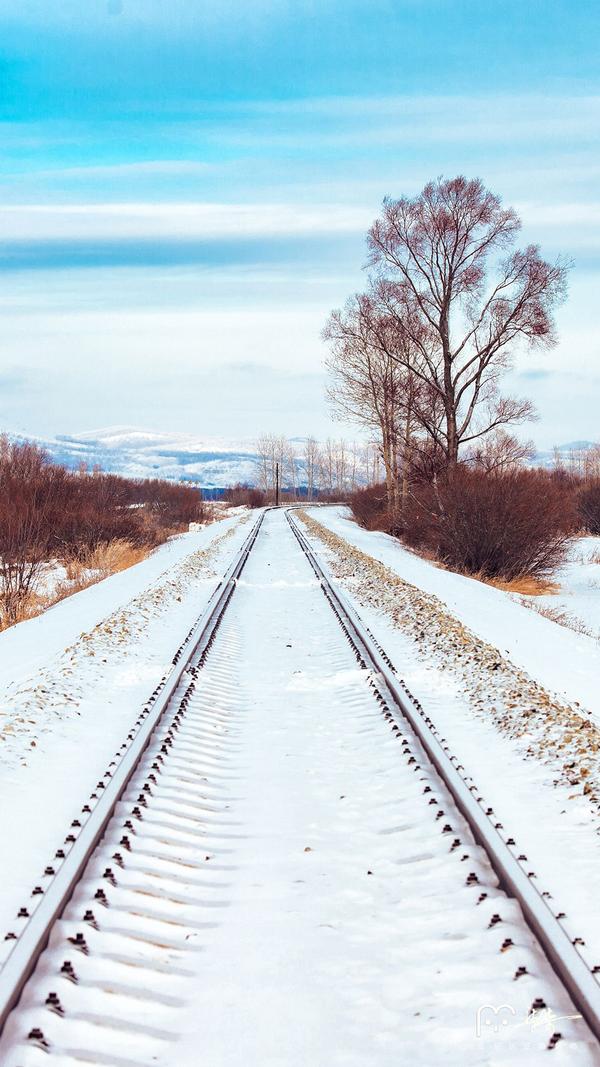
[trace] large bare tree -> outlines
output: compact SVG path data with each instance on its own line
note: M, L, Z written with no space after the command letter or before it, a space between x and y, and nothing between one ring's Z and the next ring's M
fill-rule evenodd
M373 302L379 314L390 318L410 343L397 346L394 357L437 397L444 413L441 425L429 427L433 441L443 450L449 468L457 462L460 446L478 439L498 427L520 422L532 416L531 403L499 394L498 380L511 364L519 344L548 347L555 343L553 312L566 287L566 266L560 262L550 264L541 257L538 247L514 248L521 224L513 209L503 207L499 197L488 191L480 180L457 179L432 181L415 198L385 199L382 216L373 224L368 236L373 272Z

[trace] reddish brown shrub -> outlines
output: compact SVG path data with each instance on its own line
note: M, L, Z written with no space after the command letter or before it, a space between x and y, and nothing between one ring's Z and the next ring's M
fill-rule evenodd
M205 510L199 490L191 486L170 483L156 479L147 482L127 479L99 472L88 473L85 469L73 472L51 462L43 450L33 444L11 442L7 437L0 437L0 626L10 625L23 615L22 605L33 596L43 563L53 558L85 561L91 553L106 550L106 546L128 544L132 559L136 549L153 547L165 540L170 534L186 528L190 521L204 518Z
M600 535L600 479L593 479L579 489L577 496L577 510L581 523L585 530L591 534Z
M451 568L487 578L500 578L510 581L525 575L541 577L551 572L563 559L569 537L575 524L572 494L543 470L522 470L488 473L459 466L450 476L414 490L406 518L405 536L408 541L429 551Z
M242 484L237 484L228 490L226 496L227 501L233 506L246 506L252 508L264 507L267 503L267 494L258 488Z
M31 597L44 562L51 555L55 526L61 521L68 489L68 474L61 468L52 466L43 450L32 444L17 445L4 438L0 438L0 625L10 625L21 617L23 604Z
M379 530L389 533L394 530L394 517L389 505L387 491L385 483L381 483L356 490L349 497L348 501L356 521L367 530Z

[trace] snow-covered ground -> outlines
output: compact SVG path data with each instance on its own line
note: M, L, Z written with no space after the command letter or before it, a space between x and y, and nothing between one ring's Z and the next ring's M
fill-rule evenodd
M0 1055L7 1067L86 1063L176 1067L385 1067L408 1062L425 1067L513 1067L515 1063L546 1064L548 1038L557 1030L563 1035L552 1055L564 1067L589 1067L600 1062L597 1049L523 924L517 907L499 891L485 858L425 763L416 774L372 695L370 675L358 663L281 511L269 513L153 788L114 886L106 882L110 907L96 909L98 925L84 928L90 955L75 952L64 943L78 931L105 864L96 858L42 961L37 988L26 991L23 1016L12 1016ZM438 797L462 842L454 851L429 800ZM42 1025L52 1052L40 1052L25 1038L30 1027ZM110 850L141 784L142 778L107 835ZM49 987L59 992L64 1018L42 1008ZM58 973L66 952L76 960L77 985ZM527 1013L540 996L556 1016L534 1019ZM479 884L469 884L468 873L476 872ZM528 972L514 981L518 966Z
M311 540L390 657L398 671L477 784L484 798L527 856L538 877L538 887L552 892L558 910L566 912L565 926L571 935L586 938L582 951L591 966L600 963L600 918L596 892L600 881L600 847L598 806L589 802L583 779L570 786L564 779L583 744L595 748L600 741L597 730L584 728L587 720L556 709L553 692L572 702L579 698L592 713L589 721L600 722L600 653L597 641L549 621L524 607L505 592L439 568L403 548L393 537L360 529L343 508L321 508L308 513L322 525L388 568L373 573L364 561L337 547L327 547L312 531ZM412 596L416 612L419 608L419 590L425 590L424 608L441 615L447 610L447 635L420 630L420 620L407 616L403 596ZM396 574L416 588L414 594L388 584ZM482 652L481 664L471 658L469 644L480 637ZM509 692L498 676L509 675L513 663L515 684ZM530 716L530 707L538 707L538 717ZM502 709L503 702L513 705L510 713ZM524 670L539 683L531 684Z
M207 602L218 577L247 534L247 525L239 514L195 533L178 536L156 550L147 560L61 602L40 616L0 633L0 854L2 858L2 886L0 892L0 952L4 932L11 928L18 907L28 902L30 891L104 771L150 693L165 672L174 653Z
M557 587L555 592L534 597L521 597L521 602L536 610L543 609L556 621L565 626L588 635L600 642L600 536L583 536L574 539L571 543L567 560L556 572L554 576Z
M473 579L439 567L402 546L398 540L384 533L367 531L355 524L347 507L338 506L313 509L313 516L333 531L389 568L403 580L435 596L450 609L453 615L479 636L496 647L511 661L548 689L589 709L600 726L600 643L588 635L575 632L530 610L521 603L521 598ZM598 548L600 538L586 538L575 543L574 557L557 579L566 584L562 595L530 598L554 606L569 606L569 610L587 620L590 625L600 617L600 564L581 564L576 556L591 556ZM599 589L594 589L593 580L599 581Z

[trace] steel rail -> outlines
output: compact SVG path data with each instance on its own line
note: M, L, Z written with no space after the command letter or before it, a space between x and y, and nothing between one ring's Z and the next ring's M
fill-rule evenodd
M209 645L257 538L264 516L262 511L232 563L214 590L205 609L174 658L172 669L162 684L159 695L150 698L141 715L142 722L114 771L107 772L97 801L62 863L16 941L0 972L0 1036L10 1014L18 1003L24 988L49 940L53 925L65 909L92 855L102 838L116 807L146 750L191 660L202 656Z
M286 514L290 526L309 562L325 595L349 632L362 657L377 676L378 688L384 685L389 695L389 706L392 713L397 709L416 737L467 823L477 843L484 849L503 889L519 903L526 921L555 973L596 1038L600 1041L600 984L537 888L474 795L475 786L469 786L453 762L448 750L440 743L420 708L401 687L395 672L361 619L334 581L327 575L297 520L287 509Z

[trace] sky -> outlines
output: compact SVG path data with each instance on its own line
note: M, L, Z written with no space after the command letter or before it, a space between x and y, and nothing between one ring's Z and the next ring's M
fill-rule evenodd
M332 424L324 396L322 328L329 311L365 285L366 232L386 196L415 195L428 179L461 173L478 177L518 211L523 221L522 241L538 243L546 257L566 256L572 263L569 298L558 314L559 345L550 352L520 353L506 388L535 398L541 418L526 431L542 449L571 440L600 438L600 299L600 69L597 61L600 15L598 0L506 0L502 5L468 0L143 0L0 0L0 429L49 436L120 424L238 439L270 431L296 436L354 432Z

